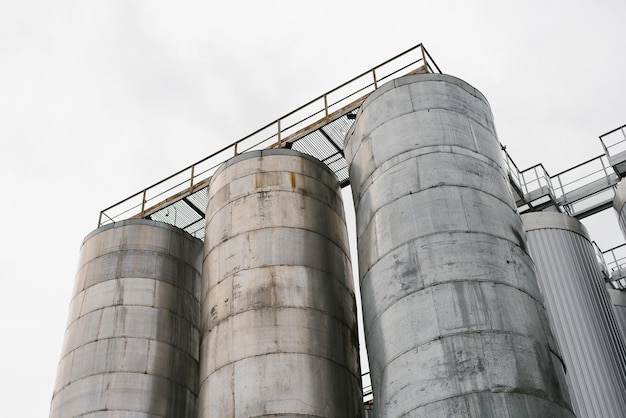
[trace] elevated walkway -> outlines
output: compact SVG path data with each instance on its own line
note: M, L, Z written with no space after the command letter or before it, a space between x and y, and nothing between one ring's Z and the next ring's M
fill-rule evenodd
M626 173L626 124L600 136L600 140L605 153L554 175L550 175L541 163L522 171L519 170L508 153L504 150L511 183L516 194L518 208L521 213L540 210L545 210L550 208L564 212L578 219L582 219L611 207L615 194L616 185Z
M331 90L243 138L168 177L101 211L97 227L133 217L148 218L172 224L204 240L204 212L207 205L207 188L211 176L223 162L240 153L252 150L280 147L288 147L313 156L326 164L338 177L343 188L349 184L347 163L343 155L343 143L345 135L353 123L355 113L367 96L384 83L407 74L441 72L424 46L418 44Z
M366 97L384 83L407 74L418 73L441 72L423 45L418 44L318 97L260 129L159 182L101 211L97 227L132 217L150 218L172 224L199 238L204 239L204 213L207 203L206 189L212 174L226 160L240 153L252 150L279 147L288 147L313 156L326 164L338 177L343 188L349 184L347 163L343 154L344 136L352 125L356 112ZM550 175L541 163L521 171L503 147L503 151L511 183L520 213L545 210L558 210L580 219L611 207L616 185L626 172L626 134L625 125L599 136L605 153L555 175Z
M626 290L626 244L623 244L601 252L596 246L596 253L600 264L603 268L603 273L606 281L610 286L612 288L620 290Z

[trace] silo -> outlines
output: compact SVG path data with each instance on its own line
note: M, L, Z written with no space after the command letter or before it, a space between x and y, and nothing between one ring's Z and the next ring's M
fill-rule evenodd
M482 94L463 81L447 75L419 74L402 77L379 88L365 100L348 135L345 151L350 167L350 180L355 201L362 305L376 416L380 418L397 417L440 417L463 416L482 417L573 416L567 393L561 360L550 330L531 260L525 249L524 233L507 179L489 105Z
M616 319L623 337L626 337L626 291L622 290L612 289L607 289L609 294L610 299L612 304Z
M558 212L538 212L521 215L527 234L529 251L537 267L538 278L544 295L553 330L563 353L574 409L578 417L626 417L626 349L618 327L598 261L585 228L578 220Z
M140 219L132 219L102 227L89 234L82 244L73 298L71 302L67 328L52 401L50 416L54 418L81 417L168 417L187 418L196 416L197 408L200 305L199 301L201 276L202 242L179 229L164 223Z
M209 188L203 271L202 302L203 327L201 345L199 417L361 417L363 413L355 304L346 226L338 179L322 162L293 150L275 149L244 153L226 162L212 177Z

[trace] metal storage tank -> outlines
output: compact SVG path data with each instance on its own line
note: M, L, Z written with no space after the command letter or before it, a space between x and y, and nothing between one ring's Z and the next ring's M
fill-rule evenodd
M612 289L607 289L609 294L610 299L612 304L616 319L620 329L623 337L626 336L626 292L622 290Z
M626 181L620 181L617 186L614 200L613 202L615 210L617 211L620 228L625 238L626 238Z
M365 331L373 388L376 417L531 417L573 417L566 389L562 363L550 329L530 257L525 250L524 232L507 179L489 105L483 95L465 82L448 75L419 74L402 77L379 88L365 100L347 137L345 150L356 211L360 279Z
M346 225L338 180L322 162L293 150L275 149L244 153L226 162L212 177L209 187L203 273L202 300L203 328L201 342L199 417L362 417L363 413L355 303Z
M529 251L537 267L538 278L544 295L552 327L563 353L574 409L578 417L626 417L626 348L617 324L599 264L585 228L579 221L565 214L554 212L539 212L521 215L527 234Z
M87 235L81 247L80 258L68 323L49 416L54 418L81 417L164 417L189 418L197 415L200 305L199 301L203 242L179 229L164 223L140 219L132 219L102 227Z

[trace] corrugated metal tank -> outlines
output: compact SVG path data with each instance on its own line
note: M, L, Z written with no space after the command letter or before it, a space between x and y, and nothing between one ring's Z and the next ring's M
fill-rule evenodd
M578 417L626 417L626 349L613 312L599 264L585 228L579 221L565 214L553 212L540 212L521 215L527 234L529 251L537 267L538 277L545 299L553 330L563 352L573 404Z
M203 245L201 241L170 225L147 220L133 219L104 226L89 234L82 244L73 297L51 407L51 418L82 417L165 417L186 418L195 417L197 412L196 401L198 389L201 261Z
M525 250L524 232L507 179L489 105L481 93L463 81L447 75L423 74L402 77L379 88L366 99L348 136L345 151L350 167L350 178L356 209L359 267L365 331L373 388L376 417L522 417L572 417L562 365L552 336L531 261Z
M615 316L623 337L626 336L626 292L622 290L612 289L607 289L609 294L610 299L614 310Z
M618 215L618 219L621 231L626 239L626 181L620 181L617 186L614 201L613 200L614 207Z
M355 303L346 225L338 180L324 164L313 158L292 150L278 149L244 153L228 161L215 173L210 182L204 257L199 417L361 417L363 413Z

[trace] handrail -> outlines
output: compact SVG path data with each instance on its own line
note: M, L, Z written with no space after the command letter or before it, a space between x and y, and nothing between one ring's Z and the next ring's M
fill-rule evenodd
M607 280L615 289L625 289L625 285L624 281L625 277L623 270L626 266L626 244L621 244L602 252L602 257L605 261L605 267L606 265L608 275Z
M604 154L588 160L569 169L552 176L553 179L557 179L559 185L558 189L559 193L558 194L559 198L565 199L567 194L584 186L584 185L591 184L592 181L605 180L607 181L606 188L612 186L611 179L611 174L608 169L610 165L604 162L605 155ZM567 180L565 177L581 169L585 169L588 171L584 174L573 175L574 179ZM592 168L592 165L597 162L601 165L596 169ZM581 182L584 181L582 186L570 187L571 186ZM590 181L586 179L592 178L594 179Z
M626 264L626 244L622 244L606 250L602 252L603 258L605 261L610 254L609 261L606 262L607 267L610 267L612 271L616 270L620 268ZM616 253L624 253L620 256Z
M524 183L522 176L521 171L518 167L514 161L507 152L506 147L500 144L501 149L503 153L507 171L509 175L515 182L516 187L522 192L520 193L527 194L527 191L525 190L526 186Z
M363 401L364 403L370 400L371 400L373 393L373 388L371 382L371 376L369 371L366 372L361 374L362 392L363 397ZM365 383L366 380L369 383Z
M562 207L568 214L575 216L580 212L585 216L594 212L586 210L593 207L586 207L582 212L574 209L574 204L578 204L593 197L592 205L597 204L601 206L604 204L603 199L607 198L607 194L613 190L618 179L612 170L606 155L602 154L551 176L542 164L537 164L518 173L522 183L520 188L525 195L525 199L532 199L533 192L540 191L544 194L549 194L556 204ZM510 159L505 150L505 159ZM507 160L510 172L510 165Z
M529 194L537 190L541 190L546 186L548 190L548 193L554 196L555 189L552 183L552 178L543 165L540 163L521 171L520 176L523 182L525 194ZM536 186L532 186L535 184L536 182Z
M145 217L154 208L171 200L173 196L179 196L193 192L206 185L211 174L227 159L240 153L255 149L277 147L288 141L295 141L315 127L319 127L321 122L330 122L356 109L369 93L378 88L379 83L393 77L404 70L411 69L409 73L418 71L441 72L424 46L420 43L347 81L225 147L130 196L100 211L98 227L130 217ZM419 51L418 58L411 58L409 62L385 72L387 66L398 62L402 58L406 58L414 51ZM329 97L345 88L351 88L340 97L329 101ZM302 117L297 115L310 107L315 108ZM363 82L364 77L372 77L364 85L354 86L358 82ZM362 93L360 97L347 103L349 99ZM320 118L315 122L306 124L314 117ZM171 197L158 201L156 198ZM297 116L295 121L289 120ZM115 209L115 213L109 213Z
M625 124L606 133L599 136L602 145L606 155L609 159L613 156L609 149L622 145L621 146L626 152L626 132L624 128L626 128L626 124ZM621 131L623 139L617 140L607 145L607 137L611 136L611 140L615 133Z

